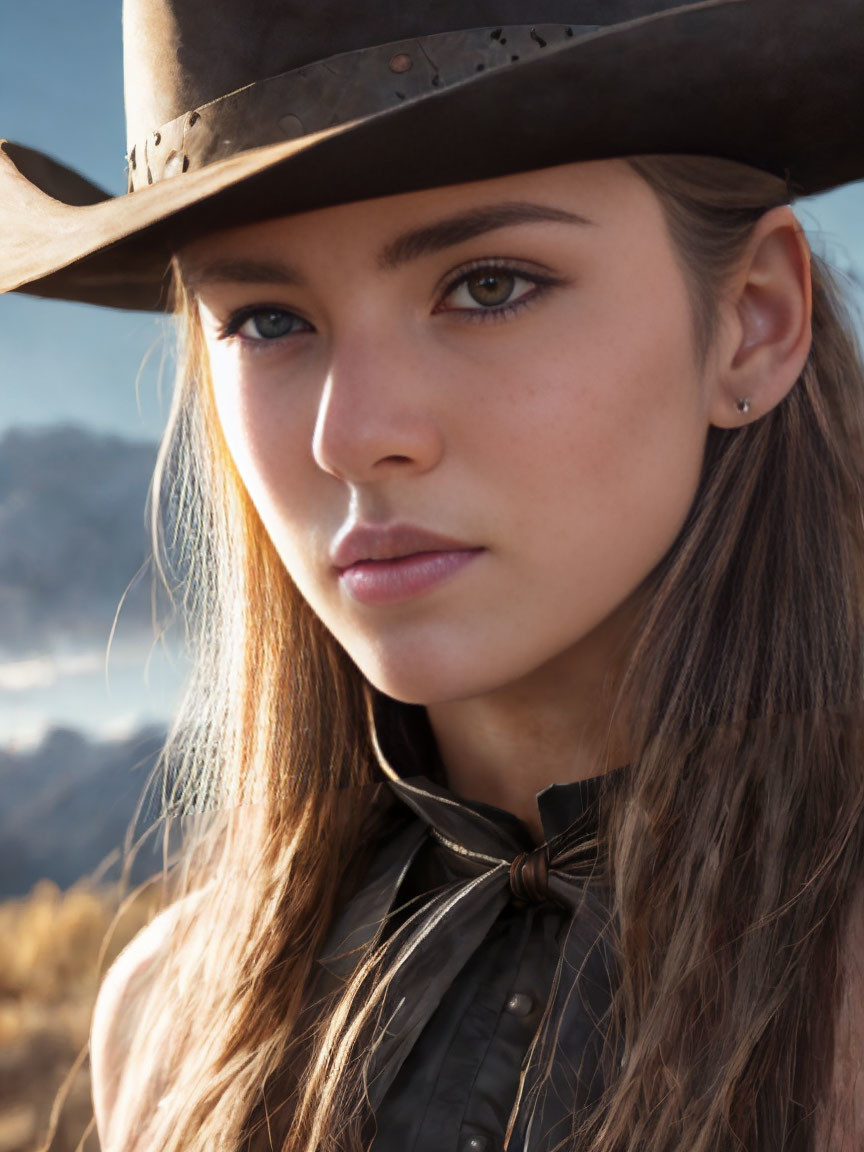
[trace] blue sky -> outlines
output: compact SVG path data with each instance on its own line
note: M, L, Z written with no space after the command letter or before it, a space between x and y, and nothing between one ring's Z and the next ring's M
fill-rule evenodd
M0 135L49 152L116 194L124 190L125 146L122 82L121 0L30 0L25 4L4 0L0 30ZM138 437L158 437L165 409L158 397L162 321L147 315L40 301L12 295L0 299L0 431L13 424L38 424L69 420Z
M11 295L0 299L0 436L10 427L72 421L94 430L154 441L160 434L170 392L170 365L165 374L165 404L160 404L158 391L164 321L144 314L126 313ZM0 134L57 156L116 194L124 191L125 143L122 87L121 0L29 0L25 5L3 0L0 21ZM62 643L0 658L0 742L7 747L24 747L38 740L48 724L65 723L105 738L119 738L151 719L165 719L172 710L180 675L149 638L123 625L107 660L107 637L113 614L109 609L103 626L95 630L90 643L71 651ZM80 547L88 547L86 531L79 533Z

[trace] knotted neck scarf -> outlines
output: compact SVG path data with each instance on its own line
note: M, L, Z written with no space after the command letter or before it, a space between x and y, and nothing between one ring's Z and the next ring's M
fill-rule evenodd
M373 719L373 743L388 789L415 817L382 846L361 886L332 927L320 961L330 974L344 980L368 947L382 941L401 886L422 847L434 854L438 883L395 917L399 927L392 935L396 975L390 985L382 1015L385 1026L376 1040L368 1077L369 1102L374 1110L379 1105L419 1036L452 983L508 903L557 906L565 916L579 919L583 953L592 948L608 925L607 902L598 896L597 810L607 777L545 788L537 798L546 840L537 846L524 823L510 813L481 802L461 800L443 785L440 764L430 760L428 723L418 718L422 710L400 708L402 714L394 719L391 705L376 703ZM391 756L410 771L424 761L428 774L401 775L390 763Z

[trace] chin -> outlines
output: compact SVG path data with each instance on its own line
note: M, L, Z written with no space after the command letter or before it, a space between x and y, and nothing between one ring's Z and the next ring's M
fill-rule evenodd
M478 694L470 686L470 679L446 674L442 671L426 670L415 668L398 670L378 667L366 668L361 665L360 670L373 687L387 696L402 703L427 706L449 700L466 698Z
M373 687L388 696L403 703L428 706L449 701L475 698L502 688L525 674L523 669L510 669L499 659L484 661L476 658L478 654L474 649L474 659L465 661L466 654L472 651L472 645L463 643L457 653L432 653L427 646L420 658L416 650L398 657L378 651L375 655L350 653L361 672Z

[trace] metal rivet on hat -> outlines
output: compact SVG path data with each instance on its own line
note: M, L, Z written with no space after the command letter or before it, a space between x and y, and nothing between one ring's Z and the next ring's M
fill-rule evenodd
M184 165L186 158L183 154L176 151L171 151L165 161L163 172L165 177L169 177L180 173L185 170Z
M161 142L161 134L157 129L153 135L154 145L158 146Z
M413 61L410 55L406 53L399 53L390 58L389 65L391 71L397 74L402 74L411 70L413 66Z

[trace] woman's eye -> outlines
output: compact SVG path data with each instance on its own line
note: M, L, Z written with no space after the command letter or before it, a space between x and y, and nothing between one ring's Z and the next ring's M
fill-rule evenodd
M537 283L509 269L484 268L461 277L450 289L445 296L446 310L500 310L517 303L537 289Z
M297 315L289 311L277 309L259 309L252 311L246 311L231 319L226 326L225 336L237 336L253 341L262 342L277 340L283 337L311 330L311 326Z

